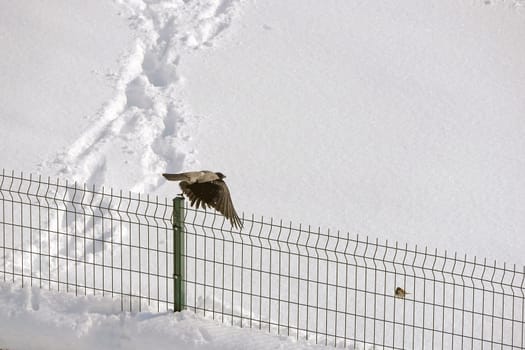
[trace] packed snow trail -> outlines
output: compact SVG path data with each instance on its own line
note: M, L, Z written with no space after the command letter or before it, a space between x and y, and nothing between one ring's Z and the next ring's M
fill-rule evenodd
M99 114L94 118L91 126L70 147L42 165L42 169L53 168L57 176L81 183L106 185L138 192L153 192L162 180L159 175L166 170L175 171L191 167L196 161L191 141L199 118L190 114L180 96L184 80L176 71L182 54L186 51L212 45L213 40L227 28L238 10L240 0L164 1L116 0L129 20L130 26L137 34L134 46L121 60L121 70L115 74L116 84L116 95L103 106Z

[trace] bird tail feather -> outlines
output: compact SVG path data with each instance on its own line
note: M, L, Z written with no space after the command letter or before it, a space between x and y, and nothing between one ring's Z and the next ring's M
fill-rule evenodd
M165 173L161 175L167 179L167 180L172 181L179 181L186 180L187 177L183 174L173 174Z

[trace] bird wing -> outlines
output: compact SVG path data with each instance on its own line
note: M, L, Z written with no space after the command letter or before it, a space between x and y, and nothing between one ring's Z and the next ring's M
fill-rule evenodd
M229 219L232 225L237 228L242 228L242 223L239 217L234 208L229 190L225 182L220 180L213 181L220 187L217 205L213 207L220 212L228 219Z
M182 181L178 184L183 192L188 198L190 200L191 206L195 206L198 210L200 206L201 207L206 210L206 204L212 202L213 200L215 188L211 183L190 183L186 181Z
M191 205L197 208L201 207L206 210L206 205L220 212L226 219L230 220L233 227L238 228L242 228L242 223L234 208L228 188L225 182L221 180L216 180L214 181L198 183L190 183L183 181L179 184L184 194L189 198Z

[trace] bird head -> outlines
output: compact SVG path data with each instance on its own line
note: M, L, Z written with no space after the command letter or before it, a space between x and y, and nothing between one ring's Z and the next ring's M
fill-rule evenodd
M216 172L216 175L221 179L226 178L226 176L222 173L220 172Z

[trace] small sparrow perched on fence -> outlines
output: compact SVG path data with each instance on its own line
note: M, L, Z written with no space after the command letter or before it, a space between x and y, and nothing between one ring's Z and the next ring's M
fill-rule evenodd
M395 297L400 298L405 298L406 294L407 295L411 293L407 293L403 288L399 287L398 286L395 290Z

